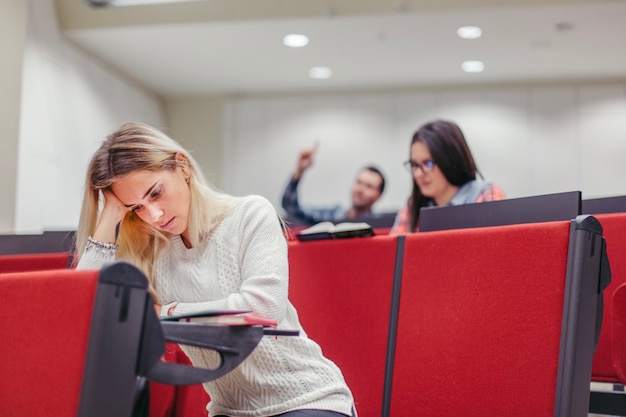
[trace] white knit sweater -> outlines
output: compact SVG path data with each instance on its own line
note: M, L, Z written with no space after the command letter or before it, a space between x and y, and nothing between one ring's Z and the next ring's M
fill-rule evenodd
M252 354L238 367L221 378L204 385L211 398L208 408L210 415L226 415L234 417L251 417L270 416L297 409L325 409L351 415L353 398L338 367L324 356L319 346L309 338L301 327L296 311L288 299L288 272L287 247L275 209L266 199L258 196L250 196L238 199L227 216L210 237L198 247L187 249L179 236L173 236L169 247L157 261L154 268L157 302L163 304L177 300L176 315L212 309L250 310L264 317L277 320L279 329L300 329L300 336L264 337ZM215 352L187 346L182 346L195 366L214 368L219 362ZM103 265L96 250L84 254L78 266L83 268Z

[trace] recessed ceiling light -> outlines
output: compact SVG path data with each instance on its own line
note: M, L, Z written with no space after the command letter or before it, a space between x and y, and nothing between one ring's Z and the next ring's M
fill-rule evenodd
M90 6L95 7L110 7L141 6L148 6L158 4L177 3L190 2L199 0L85 0Z
M564 31L569 31L573 30L574 26L571 22L558 22L560 23L556 23L555 27L557 31L561 32Z
M283 42L285 46L296 48L302 47L306 46L309 42L309 38L305 35L301 34L288 34L283 38Z
M476 39L481 37L482 35L482 31L480 27L474 26L464 26L457 29L457 35L462 38L465 39Z
M479 73L483 71L485 67L484 63L482 61L476 60L467 60L469 61L464 61L461 66L462 66L463 71L470 73Z
M309 72L310 77L316 79L327 79L331 77L332 75L332 71L331 69L327 67L320 66L318 67L312 67Z

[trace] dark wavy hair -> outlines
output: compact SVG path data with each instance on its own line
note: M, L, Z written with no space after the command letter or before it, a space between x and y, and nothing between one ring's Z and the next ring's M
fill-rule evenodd
M420 142L427 146L433 161L440 169L449 183L459 187L475 179L477 174L482 176L479 172L463 133L457 124L450 121L440 120L435 120L420 127L414 134L411 142L411 146L415 143ZM409 202L410 224L411 231L416 231L419 223L419 216L420 208L426 206L430 199L422 194L414 178L412 178L413 187Z

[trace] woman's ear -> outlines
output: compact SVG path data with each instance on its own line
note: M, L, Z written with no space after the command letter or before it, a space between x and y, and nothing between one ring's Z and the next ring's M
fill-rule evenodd
M189 163L187 156L180 152L175 153L175 159L177 166L181 168L183 174L187 182L188 182L190 176Z
M175 160L177 164L184 166L188 166L189 162L189 161L186 155L181 152L177 152L175 155Z

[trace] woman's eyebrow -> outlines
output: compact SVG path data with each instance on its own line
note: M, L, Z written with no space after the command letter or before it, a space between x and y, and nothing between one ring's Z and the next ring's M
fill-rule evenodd
M142 198L143 199L150 194L157 184L157 182L155 182L144 194ZM125 207L130 208L137 205L138 204L129 204L131 205L124 204Z

